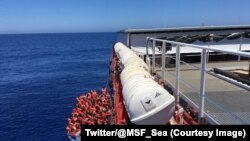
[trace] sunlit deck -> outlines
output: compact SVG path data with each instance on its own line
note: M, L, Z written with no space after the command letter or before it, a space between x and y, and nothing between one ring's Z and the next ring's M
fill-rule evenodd
M204 111L205 117L209 122L217 124L250 124L250 91L247 90L235 85L230 83L210 74L205 74L205 92L206 98L205 102ZM187 101L190 105L198 110L198 106L200 101L199 97L200 75L200 70L192 68L189 66L181 64L180 67L180 83L179 88L180 96L183 100ZM250 64L246 61L243 62L229 62L211 63L207 63L207 69L209 70L213 68L229 69L238 68L246 68ZM165 80L168 85L175 91L176 76L175 72L176 74L175 68L166 68ZM162 77L162 69L157 67L156 72ZM199 62L198 64L192 64L198 66L200 66Z

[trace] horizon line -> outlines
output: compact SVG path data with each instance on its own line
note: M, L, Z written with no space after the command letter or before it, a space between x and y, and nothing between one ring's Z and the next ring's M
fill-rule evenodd
M25 35L32 34L76 34L91 33L116 33L119 31L103 31L97 32L99 31L92 31L94 32L90 31L86 31L88 32L27 32L13 33L0 33L0 35L16 35L27 34Z

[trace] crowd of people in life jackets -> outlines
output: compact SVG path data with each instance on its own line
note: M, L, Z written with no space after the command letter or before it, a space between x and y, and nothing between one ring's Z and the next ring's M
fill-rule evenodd
M74 137L77 132L80 131L80 126L83 125L108 125L113 123L111 116L112 112L112 108L109 95L106 88L102 88L101 90L101 94L98 94L98 92L94 90L92 90L89 92L85 94L83 94L76 98L76 103L71 115L68 119L68 124L66 127L67 132L70 136Z

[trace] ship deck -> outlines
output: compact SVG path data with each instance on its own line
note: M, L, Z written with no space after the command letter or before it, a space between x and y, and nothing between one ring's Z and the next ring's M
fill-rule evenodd
M206 73L205 78L205 95L204 118L212 124L250 124L250 91L247 90L228 82L210 74ZM199 99L200 75L200 70L192 68L189 66L182 64L180 66L180 75L179 92L180 98L187 102L187 103L198 111ZM235 61L236 62L211 62L207 63L206 69L218 68L223 69L242 68L246 68L250 65L248 61L243 61L239 62ZM176 74L175 68L166 68L165 75L165 81L175 92ZM162 72L161 68L155 68L158 75L162 76ZM200 66L199 62L198 64L191 64L193 65Z

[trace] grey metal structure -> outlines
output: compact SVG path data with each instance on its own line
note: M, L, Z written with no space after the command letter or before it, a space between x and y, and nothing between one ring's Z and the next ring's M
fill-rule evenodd
M126 44L130 49L133 45L134 47L138 46L142 46L144 47L146 46L145 39L147 37L153 37L157 38L162 37L170 37L181 36L186 35L184 36L193 35L216 34L215 35L223 33L223 34L227 34L237 32L246 31L250 31L250 25L229 25L225 26L208 26L192 27L188 27L168 28L162 28L142 29L128 29L122 30L118 32L118 38L117 40ZM244 43L246 42L245 40Z

